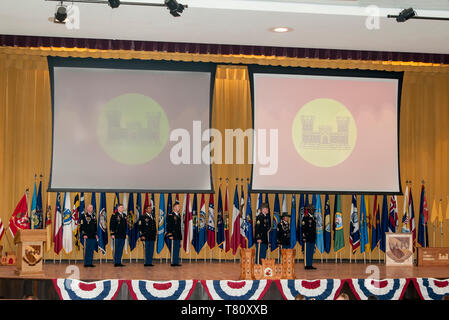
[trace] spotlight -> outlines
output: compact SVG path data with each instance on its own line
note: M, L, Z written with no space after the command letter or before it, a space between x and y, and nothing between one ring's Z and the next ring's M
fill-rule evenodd
M167 7L170 11L170 14L175 17L179 17L180 16L180 12L181 14L186 7L187 9L187 5L184 5L180 4L175 0L165 0L164 2Z
M118 8L120 5L120 0L108 0L109 6L114 9L114 8Z
M407 8L409 9L405 9L400 12L396 19L397 22L404 22L412 18L416 15L416 13L413 8Z
M55 15L55 22L60 23L65 23L65 21L67 17L67 9L65 5L64 7L62 0L59 6L57 6L57 7Z

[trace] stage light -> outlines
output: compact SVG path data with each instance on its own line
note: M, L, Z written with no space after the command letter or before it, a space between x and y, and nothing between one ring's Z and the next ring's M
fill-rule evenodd
M416 15L416 13L413 8L407 8L409 9L405 9L400 12L396 19L397 22L404 22L412 18Z
M120 5L120 0L108 0L109 6L114 9L114 8L118 8Z
M187 6L185 5L180 4L175 0L165 0L164 2L166 6L170 11L170 14L175 17L179 17L180 15Z
M55 22L61 23L65 23L65 21L67 18L67 9L65 5L64 7L62 0L59 6L57 6L56 12L54 18L55 16Z

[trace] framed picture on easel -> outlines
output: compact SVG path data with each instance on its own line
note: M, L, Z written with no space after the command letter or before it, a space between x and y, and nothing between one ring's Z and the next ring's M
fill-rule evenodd
M386 266L413 266L414 262L413 257L413 241L411 233L400 233L402 234L394 233L386 233Z

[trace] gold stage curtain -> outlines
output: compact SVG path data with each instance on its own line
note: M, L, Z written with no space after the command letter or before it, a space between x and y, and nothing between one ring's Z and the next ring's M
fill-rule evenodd
M353 61L319 61L315 59L295 59L264 57L223 57L208 57L191 54L178 54L177 59L171 54L158 53L146 53L145 59L157 59L195 61L213 61L219 63L258 63L263 64L339 68L351 68L405 71L402 94L400 146L401 181L404 190L407 181L411 181L415 210L415 224L418 228L418 221L421 181L425 180L426 194L430 212L433 201L442 199L444 213L448 204L449 187L448 154L449 128L447 124L449 117L449 76L447 66L406 63ZM85 49L79 51L84 55L76 55L77 50L65 50L61 48L0 48L0 204L2 208L0 215L6 230L12 212L26 188L30 188L29 199L30 204L35 174L43 175L44 192L43 196L44 208L46 203L46 189L50 172L51 158L52 127L49 77L46 55L103 57L107 54L109 58L131 58L119 52L97 52ZM225 129L247 129L252 127L250 90L247 68L243 65L217 65L213 104L212 127L218 129L222 135L223 148L225 148ZM245 164L225 164L226 152L222 156L222 163L212 164L213 181L215 188L215 214L218 201L218 188L221 184L223 201L225 197L225 186L229 186L229 223L231 224L234 191L237 177L239 188L243 184L246 201L247 191L247 179L251 177L251 165L247 163L248 155L245 155ZM342 199L346 248L340 253L343 259L350 257L349 232L351 197L344 195ZM432 246L449 245L448 221L443 222L444 242L440 243L440 224L436 226L435 233L429 223L429 240ZM54 257L52 251L46 255L46 259L82 259L82 251ZM192 255L186 255L181 251L181 257L203 260L211 258L209 247L196 256L192 246ZM5 252L14 249L13 240L7 230L1 242ZM124 256L124 260L143 256L142 247L139 243L136 250ZM232 260L233 256L214 249L212 257ZM385 256L376 250L365 256L375 261ZM112 211L114 194L107 194L108 217ZM154 258L166 261L169 256L166 248ZM255 215L257 194L251 195L253 219ZM402 219L403 197L398 196L399 219ZM51 194L52 218L54 222L55 194ZM332 248L331 253L323 255L323 259L334 259L335 255ZM274 207L274 194L269 194L270 208ZM373 196L369 196L370 210L372 214ZM351 259L363 259L362 254L358 253ZM91 193L85 195L87 205L90 201ZM290 211L291 195L287 195L288 207ZM109 243L107 259L112 259ZM297 249L297 258L302 258L302 253ZM159 194L155 195L157 207L159 202ZM331 209L335 198L331 195ZM315 259L322 258L317 252ZM179 195L182 203L184 195ZM100 199L97 192L97 204ZM277 251L271 256L277 257Z

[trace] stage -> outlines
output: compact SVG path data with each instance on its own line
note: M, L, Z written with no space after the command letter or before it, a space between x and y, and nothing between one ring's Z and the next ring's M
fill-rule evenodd
M78 279L85 282L116 279L122 284L113 298L119 300L130 300L136 297L128 291L132 279L150 282L183 282L193 280L195 284L187 298L191 300L208 300L212 298L210 291L205 286L207 280L217 280L238 281L240 273L240 264L238 260L229 262L184 260L181 267L172 267L163 259L154 261L154 267L144 267L142 261L136 262L123 261L126 267L114 267L112 262L96 262L96 268L85 268L81 261L76 262L61 261L47 261L44 265L44 275L35 277L19 277L15 272L15 266L0 266L0 296L7 299L19 299L26 295L32 295L43 300L59 300L61 296L56 287L56 279ZM420 296L414 286L414 279L449 279L449 269L444 267L388 267L373 260L372 263L354 262L345 261L341 262L314 262L315 270L305 270L302 262L296 262L295 267L296 279L305 282L319 279L338 283L338 292L345 292L353 299L358 299L350 282L369 278L381 280L387 279L396 280L407 279L400 299L420 300ZM280 292L280 282L276 280L268 281L260 300L279 300L288 299L284 293Z

